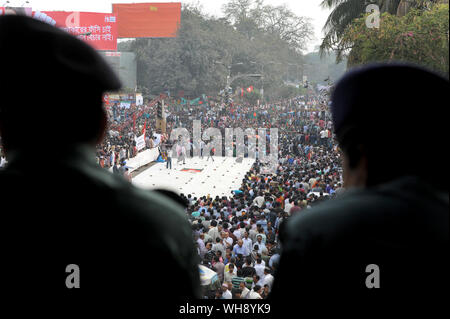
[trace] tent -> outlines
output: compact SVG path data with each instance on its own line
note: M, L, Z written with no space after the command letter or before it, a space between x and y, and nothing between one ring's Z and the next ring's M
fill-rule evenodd
M199 265L200 281L201 286L211 287L210 288L212 291L214 287L218 284L219 288L220 286L220 282L217 273L210 269L202 265Z

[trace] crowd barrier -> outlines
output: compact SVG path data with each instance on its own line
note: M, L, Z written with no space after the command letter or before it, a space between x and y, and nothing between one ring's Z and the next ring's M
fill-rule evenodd
M159 153L158 147L154 147L156 148L148 149L146 150L138 153L136 157L131 158L128 160L126 160L126 165L129 169L130 173L140 168L141 167L150 163L157 160ZM112 167L108 170L112 171Z

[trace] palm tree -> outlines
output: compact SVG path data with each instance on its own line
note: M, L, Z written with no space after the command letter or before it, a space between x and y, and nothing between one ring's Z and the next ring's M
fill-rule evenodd
M359 18L362 14L366 13L366 9L369 4L375 4L379 6L381 13L387 12L391 14L395 14L400 16L404 15L413 8L425 8L431 3L442 2L442 0L375 0L371 1L365 0L322 0L321 6L328 9L332 9L324 27L325 36L320 47L320 51L322 55L327 51L334 48L340 41L347 27L351 24L354 19Z

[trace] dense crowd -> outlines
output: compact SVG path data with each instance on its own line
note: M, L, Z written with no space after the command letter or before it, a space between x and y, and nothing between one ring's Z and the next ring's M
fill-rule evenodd
M270 142L270 128L278 128L278 162L275 175L266 171L266 164L257 158L254 164L244 177L240 188L235 190L228 196L213 198L209 196L194 197L190 194L181 194L187 204L186 213L191 224L200 263L217 273L218 282L204 287L204 298L228 299L232 298L253 299L266 298L270 292L280 254L279 233L284 220L309 208L317 203L328 199L343 191L339 149L333 143L331 120L327 105L316 96L312 95L267 104L253 106L248 104L232 105L211 102L208 106L183 106L170 99L166 108L167 134L162 134L155 126L156 101L140 106L133 104L127 109L112 105L107 107L109 130L104 142L97 146L97 160L99 165L123 176L131 182L132 177L126 165L127 160L137 156L136 137L145 133L145 146L141 151L158 146L162 155L174 145L168 138L173 128L186 127L193 137L193 120L200 120L202 132L210 127L219 128L223 133L226 128L267 128L266 143ZM199 145L191 139L189 152L193 155L195 147L203 150L206 146L204 142ZM6 158L2 155L1 166L6 165ZM223 140L222 154L227 151ZM247 146L244 156L249 156ZM233 153L236 157L236 146Z
M333 141L331 117L327 107L317 96L312 95L276 102L262 106L213 104L208 106L182 106L172 102L167 105L167 133L178 127L185 127L192 134L192 120L200 120L202 132L209 127L219 128L223 132L227 128L278 128L278 163L275 174L268 173L265 169L266 164L257 159L243 179L241 187L228 196L213 198L209 196L194 197L190 194L181 194L187 204L186 213L191 224L200 263L216 272L219 280L215 284L204 287L204 298L228 299L232 298L251 299L266 298L270 292L280 254L279 234L284 220L338 194L343 191L340 152ZM131 105L129 109L122 109L115 105L107 108L109 119L109 131L103 143L97 146L97 162L104 168L113 168L113 172L123 176L131 182L132 178L125 161L138 154L135 138L145 133L145 146L143 150L159 146L162 153L172 147L167 134L161 134L157 142L154 135L161 132L154 129L157 124L154 115L156 111L155 102L142 106ZM189 151L193 154L194 148L205 148L205 143L197 144L191 139ZM266 139L270 143L270 134L268 129ZM1 165L5 165L6 161L3 155ZM244 156L249 156L247 147ZM222 147L225 155L225 142Z
M153 137L156 132L156 120L154 115L156 111L154 103L156 100L151 103L139 106L134 103L131 104L129 108L121 108L118 103L112 103L106 106L108 118L108 131L102 144L97 145L97 161L101 167L108 168L113 168L113 172L128 178L126 161L134 157L141 151L152 148L157 147L160 142L167 140L167 134L162 134L160 140L156 141ZM142 150L137 150L136 137L142 134L145 135L145 146Z
M343 191L339 149L333 143L330 114L324 105L318 107L319 101L314 97L300 97L262 106L226 107L222 104L206 109L201 107L184 110L173 110L168 120L169 128L181 126L191 130L188 123L195 119L201 120L203 130L209 127L228 128L242 127L247 128L279 128L279 159L276 174L266 174L265 164L257 160L243 179L241 187L228 196L212 198L208 196L194 197L190 194L182 194L188 204L186 212L191 223L195 242L201 264L217 272L219 280L213 287L205 287L204 298L232 299L259 299L266 298L271 290L280 250L278 234L284 220L309 208L321 201L326 200ZM194 147L203 147L191 142L191 152ZM269 142L271 134L266 134Z

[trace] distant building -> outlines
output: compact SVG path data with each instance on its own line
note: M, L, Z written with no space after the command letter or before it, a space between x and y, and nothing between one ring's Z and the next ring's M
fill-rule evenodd
M124 88L135 89L137 84L137 66L135 54L131 52L120 52L100 51L107 61L113 68L119 76Z

